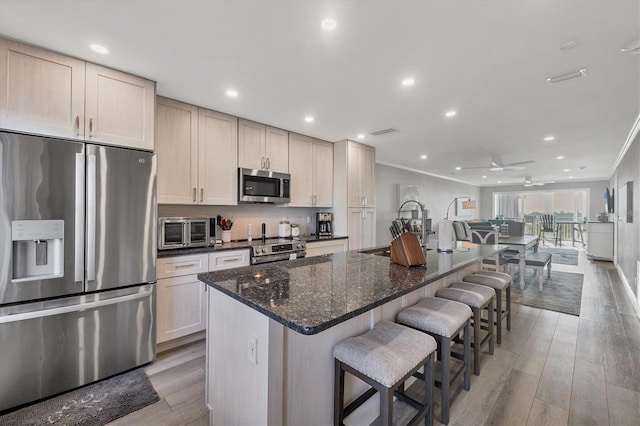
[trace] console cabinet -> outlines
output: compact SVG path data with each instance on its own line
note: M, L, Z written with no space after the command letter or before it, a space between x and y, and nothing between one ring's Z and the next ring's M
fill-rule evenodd
M587 227L587 233L588 237L587 242L587 257L598 260L602 260L613 261L614 251L614 222L588 222Z
M26 44L0 38L0 128L67 138L71 138L148 150L154 150L155 83L151 81Z

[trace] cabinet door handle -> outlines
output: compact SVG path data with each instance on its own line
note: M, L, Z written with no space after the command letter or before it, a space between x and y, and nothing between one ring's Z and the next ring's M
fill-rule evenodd
M267 157L266 161L267 165L266 167L268 171L270 168L270 158Z
M317 203L317 197L318 196L314 195L312 197L312 205L316 205Z
M197 201L196 196L196 191L197 191L195 187L193 189L193 202L195 203Z
M205 189L201 188L200 193L200 201L202 204L203 200L203 196L204 190Z
M90 138L93 137L93 118L90 118L89 121L89 136Z
M265 169L266 167L265 157L261 157L261 169Z
M194 267L197 265L193 263L190 264L177 265L173 267L176 269L182 269L187 268Z
M226 258L228 259L223 259L223 262L226 263L230 263L235 262L233 263L240 261L240 258Z
M364 200L365 206L369 205L368 204L368 200L366 196L365 195Z
M77 115L75 119L74 125L75 129L75 133L77 137L78 136L80 135L79 120L79 115Z

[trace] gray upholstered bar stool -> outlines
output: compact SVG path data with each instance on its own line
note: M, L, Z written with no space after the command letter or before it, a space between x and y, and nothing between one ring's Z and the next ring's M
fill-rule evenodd
M501 345L502 327L502 319L506 318L507 330L511 330L511 289L512 279L511 275L503 272L481 270L465 277L463 281L487 286L493 288L496 293L496 319L495 323L496 327L496 342ZM504 310L502 304L503 291L505 295L506 308Z
M344 418L378 392L380 396L381 420L383 425L393 425L393 401L394 395L418 409L418 413L411 419L410 424L416 424L423 419L428 426L433 425L433 355L437 347L435 340L430 336L399 324L383 321L376 324L373 329L361 335L343 340L334 347L335 369L334 396L334 425L342 425ZM372 387L344 408L344 387L345 371L361 379ZM404 382L424 366L424 400L419 402L404 394Z
M476 284L461 282L456 282L447 287L438 289L435 296L463 303L470 307L472 311L473 341L471 345L473 349L474 361L474 375L480 375L480 355L483 347L488 343L489 354L493 355L494 351L494 310L496 293L492 288ZM488 317L486 328L482 324L482 311L487 309ZM481 333L483 329L487 331L486 335L482 338Z
M470 308L465 304L441 298L427 297L422 299L416 304L401 311L396 318L398 322L426 333L435 338L438 345L438 355L441 367L441 382L435 381L435 385L441 389L441 409L440 422L447 425L449 421L449 411L450 405L462 389L469 390L470 386L470 320L472 313ZM451 343L454 337L458 336L463 333L463 355L451 351ZM450 355L463 361L461 367L451 374L450 367ZM451 384L455 382L460 374L464 375L462 384L455 389L451 390Z

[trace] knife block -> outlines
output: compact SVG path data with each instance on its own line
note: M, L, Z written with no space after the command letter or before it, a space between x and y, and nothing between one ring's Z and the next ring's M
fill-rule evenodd
M417 266L426 264L425 256L419 241L416 235L409 232L407 232L402 234L397 238L391 242L390 249L390 260L395 263L405 266Z

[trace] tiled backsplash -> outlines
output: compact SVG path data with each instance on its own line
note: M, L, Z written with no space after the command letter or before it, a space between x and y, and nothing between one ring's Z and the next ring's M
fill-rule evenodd
M278 237L278 224L283 218L299 225L300 235L315 233L315 216L317 212L332 212L331 208L302 208L282 207L265 204L246 204L235 206L199 206L177 205L166 205L160 204L158 208L158 217L214 217L218 215L228 218L233 216L234 224L231 230L231 240L243 240L247 238L247 230L248 224L252 224L252 237L256 239L261 237L261 224L265 222L267 237Z

